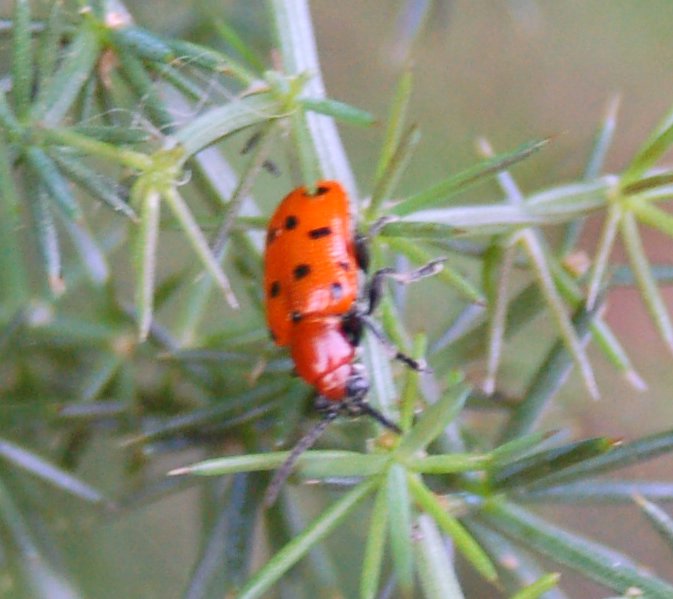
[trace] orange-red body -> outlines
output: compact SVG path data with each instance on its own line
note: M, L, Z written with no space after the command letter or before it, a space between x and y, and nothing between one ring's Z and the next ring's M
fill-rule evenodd
M337 402L346 398L348 381L352 374L355 349L353 341L344 330L344 318L354 307L358 293L358 263L347 196L340 184L334 181L322 181L317 184L316 193L311 196L304 187L296 189L283 199L271 218L268 229L265 256L265 274L264 283L268 325L274 341L281 346L289 346L298 374L328 400Z
M265 252L264 290L268 325L272 337L279 346L289 346L297 373L320 393L314 404L322 416L321 421L301 438L273 478L267 490L264 503L271 506L300 455L312 446L330 422L341 415L352 417L367 415L390 430L402 434L400 427L366 402L369 385L366 369L355 360L356 348L365 327L381 342L391 356L417 371L425 370L425 363L400 352L370 318L381 297L383 281L387 276L405 284L434 274L441 268L442 259L434 260L413 272L399 273L390 268L379 269L366 284L366 293L360 299L360 270L366 270L368 261L367 242L389 219L380 219L369 228L366 235L356 234L352 225L347 197L341 185L334 181L320 181L313 194L300 186L283 199L270 219Z

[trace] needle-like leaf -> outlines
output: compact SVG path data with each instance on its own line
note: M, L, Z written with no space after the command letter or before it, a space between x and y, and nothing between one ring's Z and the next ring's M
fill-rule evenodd
M501 442L510 441L524 434L528 433L538 420L545 408L558 391L568 375L573 365L573 361L566 344L562 340L558 340L551 348L528 387L522 400L516 407L502 433ZM579 338L583 339L588 335L590 323L596 314L587 311L582 307L574 314L573 323Z
M673 142L673 111L671 111L664 118L657 128L643 145L622 175L621 180L623 187L628 185L641 178L648 170L654 166L659 159L670 147Z
M516 248L507 246L503 251L496 284L489 296L489 331L487 369L486 376L482 385L484 392L489 395L494 393L496 388L496 377L500 362L506 329L507 309L509 302L508 288L515 258Z
M428 599L464 599L464 597L452 557L436 524L430 516L421 514L418 518L419 537L416 542L419 579L424 592L424 596Z
M673 354L673 326L666 305L660 292L644 251L635 216L632 212L627 211L623 215L620 224L620 229L629 260L645 304L661 337L669 351Z
M649 598L663 599L673 595L673 587L645 570L639 568L627 557L615 551L551 524L519 507L501 502L495 502L490 505L486 518L491 525L507 534L526 546L530 547L558 563L563 564L612 589L622 593L633 587L640 588Z
M471 519L466 522L468 528L491 558L498 569L499 580L506 590L513 593L534 583L545 576L543 568L530 553L526 551L506 537L493 529ZM569 599L566 595L557 589L548 591L543 599Z
M386 129L381 151L375 172L373 187L375 188L380 185L384 172L388 170L390 162L393 156L400 146L400 141L406 120L406 115L410 99L413 86L413 75L411 69L405 69L399 79L389 110Z
M9 150L5 137L4 132L0 131L0 287L2 291L2 297L9 310L23 306L27 293L28 279L19 247L19 228L20 224L19 199L10 162Z
M427 447L448 425L460 412L469 394L469 389L463 385L454 385L445 391L443 395L436 403L432 404L425 409L412 429L403 438L396 451L397 455L404 459Z
M175 54L173 50L167 43L150 31L144 28L132 25L110 30L112 40L130 51L142 59L167 63L175 60Z
M552 473L557 473L576 464L610 451L616 444L610 439L598 437L540 451L505 464L501 465L491 473L490 483L495 489L517 488L532 483Z
M378 492L372 508L371 520L368 531L360 581L360 599L375 599L378 595L385 545L389 517L387 488L382 486Z
M198 225L188 206L175 187L170 187L164 191L163 197L176 218L193 248L207 270L223 293L225 299L232 308L238 308L239 304L231 288L229 281L209 247L206 239Z
M67 49L65 58L56 72L48 82L40 88L38 96L32 112L32 118L41 121L48 127L53 127L61 122L70 109L81 90L89 78L99 56L99 42L97 34L92 28L85 26L80 28L77 34Z
M537 580L513 595L510 599L538 599L555 587L558 583L561 577L560 573L550 573L544 575Z
M305 97L299 99L299 103L305 109L336 118L338 120L352 125L367 126L373 125L377 120L371 113L342 102L329 98L316 100Z
M64 174L116 212L125 215L137 224L138 218L135 212L121 196L119 185L109 178L99 172L88 167L81 161L66 155L63 151L50 153Z
M143 341L148 335L153 316L153 304L158 241L161 198L156 190L150 189L134 203L140 217L140 224L136 233L133 261L136 273L135 302L138 316L139 338Z
M108 280L109 274L109 270L106 258L96 241L89 232L83 223L75 223L69 219L63 218L62 220L64 228L70 237L80 260L90 280L94 285L101 286Z
M389 469L387 477L388 518L390 541L390 548L397 582L401 596L406 597L413 597L414 571L414 555L412 543L412 511L406 474L404 468L397 463Z
M33 192L28 200L33 220L38 248L47 277L48 283L52 293L56 296L60 295L66 290L62 274L62 261L59 240L51 207L45 192L37 185L31 185Z
M640 495L636 495L634 499L644 514L664 541L668 544L669 549L673 549L673 518L659 506L649 501Z
M613 247L616 235L618 230L622 212L621 206L617 203L613 203L608 210L598 242L590 280L588 286L587 297L586 301L588 310L592 308L604 283L605 275L608 265L609 258Z
M613 96L606 105L604 117L595 136L594 141L583 175L585 182L598 178L603 167L607 153L612 142L617 122L617 118L620 102L620 96ZM562 245L558 254L564 256L568 255L576 245L581 235L584 225L585 219L579 219L568 224L566 228Z
M30 147L26 152L26 157L32 171L43 184L48 197L60 211L61 210L65 217L72 220L77 220L81 218L81 210L76 200L73 195L69 185L51 158L41 149L37 147Z
M83 596L69 580L65 577L64 573L57 570L48 562L30 528L29 520L20 510L9 490L4 483L0 480L0 517L8 530L11 541L19 556L18 562L21 574L30 595L36 599L52 599L56 596L60 599L83 599Z
M16 112L21 119L30 109L30 99L33 82L33 60L32 35L30 30L31 12L29 0L15 0L13 13L12 62L12 95Z
M301 533L295 537L271 558L261 569L256 572L238 592L237 599L255 599L259 597L263 597L268 590L316 544L338 527L347 516L351 514L361 501L371 493L375 486L375 482L370 480L360 484L327 509L317 518Z
M428 489L419 478L411 474L408 478L410 491L414 499L421 509L434 519L443 532L451 537L457 549L486 580L493 581L497 580L497 573L490 559L470 534L454 516L450 514L439 498Z
M665 431L664 432L639 439L616 447L606 454L590 459L557 473L553 473L541 480L539 484L545 486L552 486L590 476L620 468L669 452L673 450L673 431Z
M400 216L410 215L419 211L443 202L447 202L452 196L476 183L486 179L526 158L544 146L548 140L529 142L509 153L505 153L489 158L476 166L468 169L422 192L413 195L394 206L391 212Z
M587 389L592 398L596 398L600 396L596 380L582 341L574 329L551 275L543 250L537 242L532 231L528 230L522 233L522 242L527 252L542 292L546 300L553 317L556 322L563 340L572 358L579 369Z
M371 199L366 211L366 218L371 221L377 217L382 203L390 198L407 166L420 139L420 130L416 125L412 125L403 133L395 150L387 164L386 168L378 179L376 185L373 189Z
M59 51L65 24L65 17L62 0L52 2L45 30L41 37L39 47L37 59L37 76L36 83L38 86L38 98L39 96L39 91L51 78L54 74L54 70L59 56Z
M110 505L103 493L94 487L29 450L6 439L0 439L0 456L14 466L29 472L46 482L80 499L89 503L104 505Z

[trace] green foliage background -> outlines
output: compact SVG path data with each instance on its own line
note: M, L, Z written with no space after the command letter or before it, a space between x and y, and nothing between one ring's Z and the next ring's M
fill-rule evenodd
M672 523L663 508L673 497L670 475L671 417L670 247L673 225L664 202L673 195L669 162L673 7L669 1L504 2L311 2L311 12L327 95L346 104L322 101L313 73L293 68L312 53L299 1L144 3L126 7L116 2L18 2L2 5L0 143L0 592L5 597L67 597L376 596L383 587L400 597L606 597L645 588L644 597L670 597ZM384 352L368 341L363 354L373 379L372 401L404 424L402 442L380 437L371 422L342 422L331 428L319 447L340 452L309 452L299 466L298 480L351 476L342 489L289 486L286 497L266 515L259 505L268 477L312 416L309 389L291 376L288 356L267 341L260 301L259 236L270 210L291 187L324 175L347 179L333 130L318 136L310 120L318 112L336 116L358 187L354 210L364 228L382 214L404 215L374 240L375 265L419 263L437 254L449 256L444 274L403 291L393 289L379 314L389 335L409 351L427 355L436 373L423 381L388 365ZM480 391L501 333L497 305L520 325L500 352L495 398ZM565 257L591 257L598 266L575 277L560 265ZM446 342L455 324L480 312L482 317ZM602 310L585 309L593 279ZM604 234L606 213L613 217L617 246ZM229 282L242 306L238 312L227 305ZM167 471L196 463L187 476L166 477ZM517 205L510 173L522 191L525 205ZM495 158L474 140L484 137L494 146ZM593 371L602 399L591 401ZM633 230L637 221L645 244L643 253ZM571 223L584 222L576 244ZM279 168L274 175L262 166L268 158ZM259 144L241 154L254 132ZM590 332L603 340L580 346ZM595 258L610 248L610 265Z

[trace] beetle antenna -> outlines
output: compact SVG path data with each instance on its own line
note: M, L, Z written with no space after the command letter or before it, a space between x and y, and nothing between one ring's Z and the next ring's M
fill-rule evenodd
M267 508L271 507L276 501L283 485L291 473L300 455L313 446L331 422L338 416L338 412L334 411L329 411L324 414L323 418L298 441L283 464L276 471L265 493L263 501L263 505Z
M404 432L398 426L387 418L380 412L371 406L367 403L363 403L359 406L363 413L371 417L385 427L400 435Z

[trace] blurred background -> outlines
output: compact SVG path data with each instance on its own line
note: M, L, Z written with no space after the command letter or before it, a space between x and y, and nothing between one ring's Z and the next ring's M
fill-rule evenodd
M414 66L414 90L409 121L418 123L424 137L402 183L402 192L421 188L476 163L475 138L486 136L498 152L512 149L527 141L552 136L551 144L512 170L523 191L534 191L581 177L593 137L611 99L620 97L618 124L605 172L622 168L673 102L673 4L668 0L567 0L563 2L524 0L460 0L412 1L312 0L311 7L328 95L372 112L384 122L397 79L407 63ZM179 597L188 579L199 544L198 492L194 488L110 522L90 521L58 493L53 497L53 513L63 518L62 535L73 548L68 564L85 586L85 596L105 599ZM609 294L607 320L627 347L649 390L638 393L631 388L593 351L603 399L592 403L573 374L561 394L555 410L547 416L547 428L567 427L577 438L600 435L628 438L669 428L673 418L673 358L658 339L636 292L619 288ZM213 14L223 19L266 58L270 56L268 15L263 2L250 0L172 2L147 0L126 5L140 24L154 31L224 47L210 27ZM630 507L595 508L546 508L546 516L643 559L662 577L673 579L673 566L659 550L659 540ZM500 391L515 396L523 391L531 368L554 336L544 315L529 325L550 335L540 334L539 346L531 347L529 329L511 341L501 373ZM79 468L79 475L115 495L124 478L118 438L102 434ZM363 195L369 191L384 129L381 125L370 129L340 128ZM444 310L450 317L460 306L434 306L416 290L410 315L414 327L422 330L425 314ZM646 243L653 263L670 263L671 245L648 229ZM663 458L630 474L636 477L671 479L671 458ZM465 202L493 202L502 197L496 185L482 185L462 197ZM571 596L586 599L605 596L592 584L578 580ZM600 219L586 228L581 245L591 254ZM287 190L265 187L263 201L270 205ZM430 5L426 20L416 24L414 10ZM491 591L474 587L472 598L489 597ZM174 464L154 463L157 476ZM478 383L481 366L476 364L471 376ZM11 3L5 1L2 16L10 15ZM10 42L4 37L0 51L6 54ZM13 597L11 587L4 585L4 596ZM179 463L190 463L190 456L182 454ZM420 31L412 41L409 32Z

